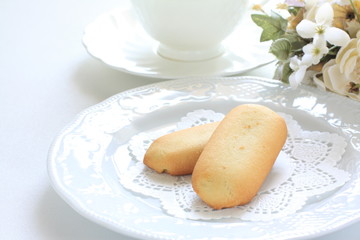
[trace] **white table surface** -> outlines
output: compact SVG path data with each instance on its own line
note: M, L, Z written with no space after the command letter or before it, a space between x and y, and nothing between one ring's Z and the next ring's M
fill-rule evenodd
M134 76L111 69L89 56L82 45L81 40L84 27L102 13L123 5L128 5L127 0L76 0L49 1L45 0L0 0L0 195L0 239L27 240L84 239L88 240L103 239L133 239L104 228L82 217L64 202L54 191L50 185L46 167L48 149L57 133L82 110L122 91L160 80ZM360 221L333 233L313 239L318 240L333 240L337 239L358 240L360 235ZM271 64L256 70L250 71L244 74L271 77L275 65Z

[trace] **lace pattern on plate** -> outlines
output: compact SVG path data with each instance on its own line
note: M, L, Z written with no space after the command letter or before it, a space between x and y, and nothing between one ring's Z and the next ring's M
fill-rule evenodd
M134 161L129 165L127 171L122 171L119 175L121 184L129 190L148 196L159 199L164 210L169 214L177 217L196 220L201 219L206 220L228 218L237 218L250 221L267 221L286 216L297 211L314 198L321 198L322 194L330 192L345 184L350 179L350 174L336 167L337 164L345 150L346 143L344 138L336 134L325 132L312 132L302 130L298 123L289 114L279 113L286 119L288 130L288 138L272 170L255 198L248 205L219 210L215 210L206 205L194 192L191 185L191 176L171 176L167 174L159 174L145 166L142 162L143 156L153 140L170 132L198 125L221 120L224 116L223 114L201 109L189 113L180 120L175 127L137 134L129 140L128 150Z

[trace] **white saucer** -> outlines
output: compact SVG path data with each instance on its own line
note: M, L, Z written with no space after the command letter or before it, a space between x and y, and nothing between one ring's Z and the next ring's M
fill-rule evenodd
M275 59L268 53L269 43L259 43L261 29L254 24L249 17L243 20L238 29L224 41L225 53L218 57L206 61L190 62L186 62L176 61L164 58L158 55L156 50L158 43L148 36L137 21L135 15L132 10L126 9L115 9L112 11L101 15L93 22L86 27L83 38L83 43L90 55L100 60L109 66L115 69L137 75L149 77L168 79L201 76L227 76L241 73L268 63Z

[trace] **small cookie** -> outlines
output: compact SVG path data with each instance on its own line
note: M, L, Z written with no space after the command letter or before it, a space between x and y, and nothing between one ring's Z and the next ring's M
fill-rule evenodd
M174 132L163 136L157 139L151 144L144 157L144 164L160 173L165 172L174 175L182 175L191 174L198 159L205 145L218 125L218 122L201 125Z
M287 138L287 128L285 120L276 113L267 107L255 104L245 104L235 108L228 113L216 129L203 150L199 158L193 171L192 180L192 185L194 190L202 200L215 209L219 209L243 205L251 201L258 191L271 169Z

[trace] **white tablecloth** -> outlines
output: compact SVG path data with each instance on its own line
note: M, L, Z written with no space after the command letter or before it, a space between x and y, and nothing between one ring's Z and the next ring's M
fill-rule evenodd
M0 239L23 240L85 239L90 240L132 239L97 225L81 216L70 207L55 193L50 184L46 169L47 153L53 139L64 126L73 119L78 112L103 100L119 92L153 82L158 80L134 76L111 69L88 55L81 42L84 27L102 13L129 3L125 0L79 0L75 1L67 0L57 1L35 0L31 1L17 0L0 0L0 195ZM313 239L320 240L346 239L351 240L360 239L360 223L356 223L331 234ZM274 65L269 65L244 74L271 77Z

